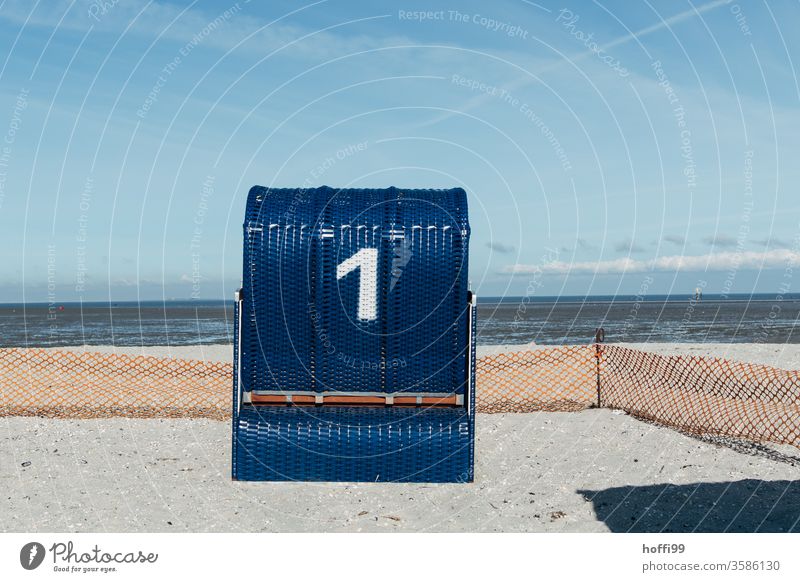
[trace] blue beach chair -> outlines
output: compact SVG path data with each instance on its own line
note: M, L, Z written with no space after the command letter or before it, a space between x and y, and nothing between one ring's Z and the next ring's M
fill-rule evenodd
M234 351L232 477L238 480L469 482L473 481L474 427L475 298L467 288L469 224L464 190L344 189L275 189L256 186L249 191L244 226L243 288L236 293Z

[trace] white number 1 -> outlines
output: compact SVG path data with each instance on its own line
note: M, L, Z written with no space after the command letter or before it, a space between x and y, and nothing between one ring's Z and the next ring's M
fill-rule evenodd
M377 305L378 249L372 248L363 248L337 266L337 281L357 269L360 269L358 308L358 319L364 321L371 321L377 319Z

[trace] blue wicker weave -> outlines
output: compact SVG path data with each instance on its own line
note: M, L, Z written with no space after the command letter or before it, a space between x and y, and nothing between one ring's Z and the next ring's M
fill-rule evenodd
M467 287L469 225L465 192L461 189L439 190L367 189L270 189L256 186L249 192L244 225L243 289L238 294L235 315L233 441L232 473L235 480L252 480L472 482L473 476L474 437L474 339L475 308ZM380 405L364 405L376 396Z

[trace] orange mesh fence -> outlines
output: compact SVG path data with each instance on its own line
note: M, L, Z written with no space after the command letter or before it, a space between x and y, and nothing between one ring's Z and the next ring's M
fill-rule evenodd
M664 356L614 345L554 346L487 356L477 359L477 412L577 411L595 405L622 410L645 419L692 433L730 436L800 446L800 372L713 358L689 356ZM225 419L230 417L232 364L228 363L91 352L52 351L37 349L0 349L0 416L34 416L60 418L138 417L197 418Z
M502 412L561 411L577 411L588 407L597 402L596 350L593 345L552 347L513 353L505 353L479 358L476 363L476 411L481 412L495 413Z
M624 410L633 415L691 433L728 436L800 446L800 372L782 370L766 366L698 356L665 356L614 345L605 345L601 347L600 378L600 406Z
M0 349L0 416L38 416L56 418L92 418L121 416L145 418L161 417L174 418L204 418L223 419L230 416L232 364L201 361L90 352L49 351L40 349Z

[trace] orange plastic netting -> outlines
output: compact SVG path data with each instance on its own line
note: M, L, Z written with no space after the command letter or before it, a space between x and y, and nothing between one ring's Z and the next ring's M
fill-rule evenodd
M660 424L698 434L731 436L800 446L800 372L720 359L691 356L665 356L615 345L586 345L550 347L485 356L477 360L476 411L488 413L545 411L574 411L597 405L617 409ZM0 348L0 416L34 416L56 418L94 418L120 416L144 418L200 418L223 419L230 418L232 365L228 363L103 353Z
M224 419L230 416L232 364L226 363L90 352L51 351L40 349L0 349L0 416L38 416L56 418L92 418L121 416L147 418L155 417Z
M800 445L800 372L716 358L692 356L665 356L614 345L601 346L600 375L600 406L619 409L654 422L696 434L707 434L746 438L751 440Z
M546 411L577 411L588 407L597 402L596 349L591 345L578 346L561 346L511 353L505 353L479 358L476 363L476 411L488 413Z

